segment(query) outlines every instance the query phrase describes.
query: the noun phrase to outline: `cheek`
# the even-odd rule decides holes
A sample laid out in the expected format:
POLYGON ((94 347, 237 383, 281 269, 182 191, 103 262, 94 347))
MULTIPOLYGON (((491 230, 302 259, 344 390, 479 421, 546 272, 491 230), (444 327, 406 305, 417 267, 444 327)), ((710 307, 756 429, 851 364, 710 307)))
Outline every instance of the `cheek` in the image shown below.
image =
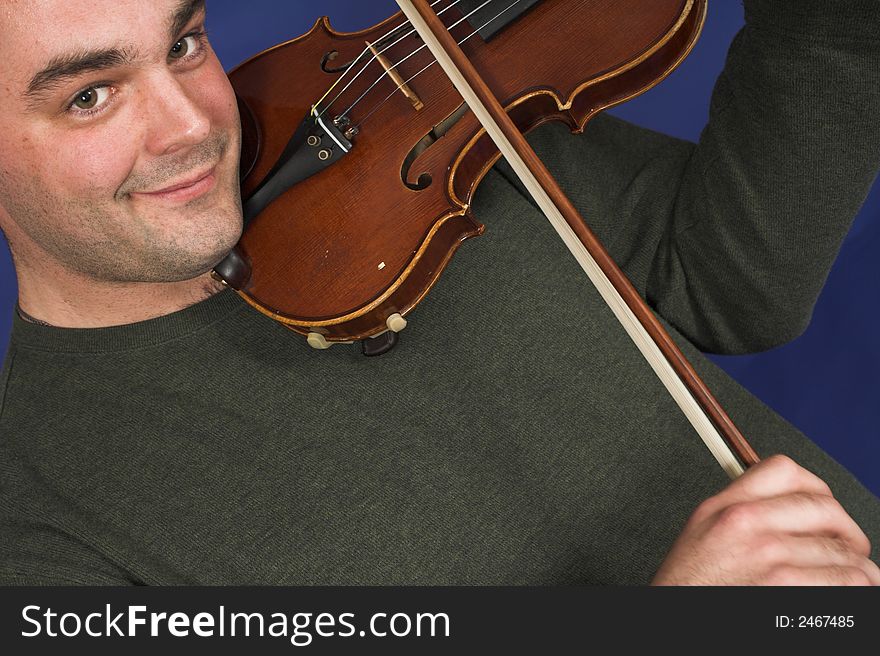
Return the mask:
POLYGON ((41 216, 64 212, 83 205, 94 208, 110 205, 119 186, 126 179, 134 160, 131 148, 132 134, 109 126, 98 131, 84 130, 68 132, 56 130, 31 131, 25 134, 23 129, 13 138, 14 130, 8 132, 0 141, 0 204, 12 213, 15 221, 27 223, 41 216))
POLYGON ((58 187, 86 197, 105 197, 112 201, 116 189, 126 180, 138 155, 137 140, 130 129, 122 129, 124 123, 115 121, 97 130, 74 131, 53 143, 50 158, 43 165, 48 180, 58 187))

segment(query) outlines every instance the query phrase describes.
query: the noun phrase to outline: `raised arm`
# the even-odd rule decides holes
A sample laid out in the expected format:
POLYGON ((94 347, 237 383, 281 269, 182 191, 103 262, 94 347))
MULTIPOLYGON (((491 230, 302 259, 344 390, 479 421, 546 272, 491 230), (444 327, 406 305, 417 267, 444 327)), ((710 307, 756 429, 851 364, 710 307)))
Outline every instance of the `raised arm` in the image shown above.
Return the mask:
POLYGON ((674 207, 673 221, 660 243, 647 285, 647 295, 659 311, 706 350, 742 351, 767 348, 799 335, 809 321, 814 304, 841 243, 880 167, 880 1, 827 2, 820 0, 746 0, 746 27, 735 39, 713 95, 710 121, 685 167, 674 207))
POLYGON ((604 115, 594 120, 583 138, 572 139, 563 128, 541 129, 532 141, 610 251, 659 313, 703 350, 730 353, 762 350, 792 339, 804 330, 831 264, 880 167, 880 3, 876 0, 745 0, 747 26, 736 36, 713 94, 708 125, 696 145, 649 131, 604 115))

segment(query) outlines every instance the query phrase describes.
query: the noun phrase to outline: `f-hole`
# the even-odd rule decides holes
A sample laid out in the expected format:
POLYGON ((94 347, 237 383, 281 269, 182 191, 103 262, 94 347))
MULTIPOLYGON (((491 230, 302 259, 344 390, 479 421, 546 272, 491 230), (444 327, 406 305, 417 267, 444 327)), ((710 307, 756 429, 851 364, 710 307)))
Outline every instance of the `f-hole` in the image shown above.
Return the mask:
POLYGON ((347 71, 353 64, 354 60, 348 62, 343 65, 335 66, 331 66, 330 63, 337 59, 339 54, 336 50, 326 52, 322 58, 321 67, 324 72, 330 74, 335 74, 347 71))
POLYGON ((465 114, 469 108, 464 102, 446 118, 435 126, 423 137, 418 141, 404 159, 401 171, 401 178, 404 185, 411 190, 420 191, 428 188, 432 183, 432 177, 427 171, 420 174, 415 183, 409 181, 412 165, 416 159, 449 131, 465 114))

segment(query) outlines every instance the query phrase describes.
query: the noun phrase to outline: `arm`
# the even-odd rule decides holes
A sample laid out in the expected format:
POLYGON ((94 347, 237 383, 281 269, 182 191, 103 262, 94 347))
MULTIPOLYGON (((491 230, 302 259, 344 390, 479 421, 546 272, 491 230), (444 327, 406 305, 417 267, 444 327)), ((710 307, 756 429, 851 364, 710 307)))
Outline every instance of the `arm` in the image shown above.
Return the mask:
MULTIPOLYGON (((748 27, 737 37, 714 95, 710 122, 698 146, 670 138, 606 117, 595 120, 584 139, 556 163, 555 171, 617 260, 661 314, 703 349, 731 352, 763 349, 795 336, 804 328, 833 258, 880 165, 880 45, 877 40, 880 3, 752 2, 747 2, 748 27)), ((865 559, 867 542, 842 509, 807 471, 771 460, 759 470, 786 509, 775 517, 794 517, 811 528, 809 540, 792 542, 784 524, 774 521, 768 492, 742 497, 744 483, 735 483, 699 508, 658 575, 657 582, 720 582, 717 557, 739 552, 737 562, 750 566, 725 582, 820 581, 877 581, 875 569, 865 559), (809 569, 802 547, 829 553, 830 559, 809 569), (689 568, 704 568, 705 578, 688 577, 689 568), (745 557, 764 549, 761 558, 745 557), (778 555, 790 549, 787 562, 778 555), (790 469, 800 472, 789 481, 790 469)), ((565 150, 563 130, 538 139, 546 160, 565 150)))
POLYGON ((673 210, 673 221, 663 236, 647 284, 647 295, 661 313, 706 349, 741 351, 768 348, 799 335, 809 322, 811 311, 842 240, 880 168, 880 41, 880 4, 876 0, 834 3, 811 0, 753 0, 745 2, 747 27, 736 37, 713 96, 710 121, 684 170, 673 210))
POLYGON ((709 122, 696 146, 604 115, 591 122, 584 138, 571 138, 563 127, 539 129, 532 142, 612 254, 659 313, 703 350, 731 353, 762 350, 791 339, 804 330, 834 257, 880 166, 880 7, 878 0, 830 3, 819 0, 746 0, 747 25, 735 39, 713 95, 709 122))

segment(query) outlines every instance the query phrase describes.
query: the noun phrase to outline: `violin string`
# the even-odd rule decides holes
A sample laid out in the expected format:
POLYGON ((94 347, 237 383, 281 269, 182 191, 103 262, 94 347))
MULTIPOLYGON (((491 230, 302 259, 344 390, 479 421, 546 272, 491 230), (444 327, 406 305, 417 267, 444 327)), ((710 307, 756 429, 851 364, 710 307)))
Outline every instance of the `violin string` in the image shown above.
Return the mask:
MULTIPOLYGON (((403 63, 428 46, 424 44, 407 55, 402 59, 394 64, 374 81, 343 113, 339 115, 339 119, 346 117, 353 108, 364 99, 369 92, 383 79, 389 76, 391 70, 395 70, 403 63)), ((494 0, 486 0, 476 8, 448 27, 447 30, 451 30, 485 7, 494 0)), ((405 85, 398 85, 395 92, 404 86, 405 85)), ((516 0, 515 4, 521 0, 516 0)))
MULTIPOLYGON (((370 110, 358 124, 358 129, 377 111, 383 106, 406 85, 439 62, 434 60, 395 88, 391 93, 370 110)), ((515 0, 500 12, 474 30, 457 44, 462 45, 481 30, 503 15, 522 1, 520 0, 515 0)))
MULTIPOLYGON (((356 64, 371 50, 367 47, 348 65, 343 73, 328 89, 324 94, 312 107, 313 114, 320 103, 324 101, 329 94, 349 75, 356 64)), ((412 23, 408 20, 395 27, 385 34, 378 38, 375 42, 380 42, 394 34, 394 32, 412 23)), ((430 6, 433 7, 444 0, 434 0, 430 6)), ((366 63, 361 72, 376 58, 375 54, 372 59, 366 63)), ((317 116, 319 117, 323 116, 323 112, 317 116)), ((456 3, 461 0, 456 0, 456 3)))
MULTIPOLYGON (((414 28, 374 54, 361 68, 348 83, 344 86, 327 106, 319 112, 317 117, 321 118, 333 105, 367 69, 373 62, 378 60, 380 55, 407 37, 415 33, 414 28)), ((363 56, 373 51, 368 45, 361 53, 349 66, 343 74, 313 106, 315 109, 319 106, 353 69, 363 56)), ((412 25, 410 21, 406 21, 373 42, 374 44, 379 43, 393 35, 397 31, 407 26, 412 25)), ((449 6, 437 12, 438 17, 442 15, 463 0, 455 0, 449 6)), ((430 5, 432 8, 444 0, 436 0, 430 5)))

